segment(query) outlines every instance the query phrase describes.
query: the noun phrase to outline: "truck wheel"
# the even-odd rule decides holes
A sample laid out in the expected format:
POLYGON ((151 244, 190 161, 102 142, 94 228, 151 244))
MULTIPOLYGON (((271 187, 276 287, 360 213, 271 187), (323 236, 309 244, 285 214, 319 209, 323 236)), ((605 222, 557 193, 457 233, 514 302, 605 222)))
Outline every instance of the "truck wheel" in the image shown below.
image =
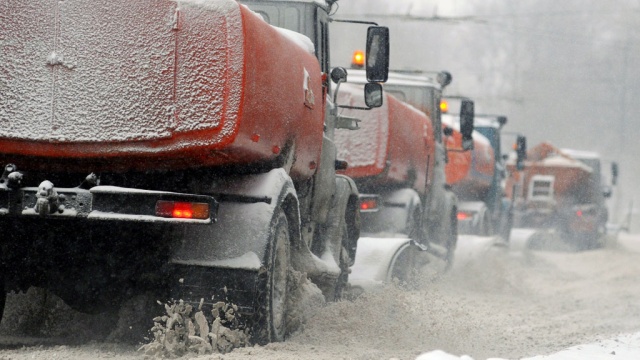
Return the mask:
POLYGON ((493 233, 491 223, 491 219, 488 211, 484 211, 483 214, 479 224, 478 223, 478 228, 477 235, 482 236, 489 236, 493 235, 493 233))
POLYGON ((341 248, 339 256, 339 260, 340 274, 336 280, 335 284, 332 290, 325 291, 325 297, 327 301, 337 301, 342 299, 343 291, 347 287, 348 281, 349 270, 350 260, 349 254, 347 247, 349 243, 349 239, 346 221, 342 227, 342 235, 341 248))
POLYGON ((262 345, 271 342, 283 341, 286 334, 286 306, 288 291, 288 275, 290 252, 289 245, 290 237, 288 223, 285 213, 282 209, 277 209, 270 239, 265 260, 265 268, 259 276, 256 315, 256 319, 252 328, 252 336, 255 343, 262 345))
POLYGON ((510 240, 510 236, 514 221, 514 216, 512 212, 513 211, 509 211, 506 216, 505 223, 502 227, 501 232, 501 236, 505 242, 506 243, 508 244, 510 240))
POLYGON ((419 209, 415 209, 411 215, 407 218, 406 232, 409 238, 414 240, 421 241, 422 237, 421 237, 423 233, 419 227, 420 225, 420 219, 421 213, 419 209))
POLYGON ((448 235, 445 243, 446 249, 445 268, 445 272, 451 269, 453 265, 455 252, 457 243, 458 232, 457 215, 457 211, 453 211, 448 218, 448 221, 445 221, 444 228, 448 235))
POLYGON ((0 321, 2 320, 6 303, 7 294, 5 288, 5 283, 4 276, 0 274, 0 321))

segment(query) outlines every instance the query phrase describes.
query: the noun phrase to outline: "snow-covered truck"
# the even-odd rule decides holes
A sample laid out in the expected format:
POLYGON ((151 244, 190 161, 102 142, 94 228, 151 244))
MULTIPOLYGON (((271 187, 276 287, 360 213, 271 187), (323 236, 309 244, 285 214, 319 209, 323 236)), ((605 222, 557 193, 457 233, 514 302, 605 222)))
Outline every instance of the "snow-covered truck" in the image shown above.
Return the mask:
MULTIPOLYGON (((412 269, 412 250, 420 249, 428 252, 451 264, 457 240, 457 198, 446 186, 444 168, 446 158, 439 105, 443 89, 451 80, 449 73, 441 73, 436 76, 391 72, 384 86, 385 93, 382 107, 370 111, 363 115, 360 125, 362 129, 352 135, 342 131, 337 134, 338 157, 349 165, 342 173, 354 179, 361 193, 362 232, 370 245, 364 246, 362 237, 357 262, 365 257, 364 251, 374 252, 390 246, 379 244, 386 238, 395 238, 399 235, 407 237, 408 241, 394 241, 395 245, 383 252, 390 255, 381 263, 389 269, 380 272, 384 278, 405 277, 412 269)), ((466 127, 465 137, 470 137, 473 126, 473 102, 466 102, 462 105, 464 122, 471 125, 466 127)), ((364 72, 351 70, 348 82, 355 84, 365 84, 364 72)), ((361 90, 354 86, 351 105, 358 105, 356 96, 361 90)))
MULTIPOLYGON (((346 281, 359 234, 358 191, 351 178, 336 174, 335 128, 353 123, 337 115, 330 81, 328 30, 335 1, 304 0, 247 2, 255 11, 233 0, 73 0, 67 1, 5 0, 0 3, 0 127, 0 162, 6 165, 0 179, 0 272, 5 291, 19 291, 35 285, 57 294, 75 309, 91 313, 118 307, 127 298, 148 291, 189 302, 209 304, 222 300, 235 303, 258 343, 282 340, 286 334, 288 272, 292 269, 308 274, 330 300, 338 296, 346 281), (274 14, 271 25, 259 9, 262 5, 274 14), (296 26, 288 28, 273 19, 286 19, 296 26)), ((368 28, 368 98, 372 107, 380 96, 388 68, 388 28, 373 26, 368 28)), ((332 77, 338 81, 345 75, 339 71, 332 77)))
MULTIPOLYGON (((505 116, 483 115, 476 115, 474 120, 473 147, 472 152, 449 152, 449 160, 446 167, 447 183, 460 200, 457 217, 460 233, 483 236, 500 235, 504 241, 508 241, 513 223, 512 212, 512 203, 505 190, 505 183, 507 176, 505 165, 504 152, 501 146, 502 129, 508 120, 505 116)), ((451 113, 443 115, 443 122, 451 128, 451 136, 447 136, 447 145, 453 147, 459 147, 462 143, 461 137, 459 133, 459 115, 451 113)), ((455 99, 444 99, 455 103, 455 99)))
MULTIPOLYGON (((521 184, 520 191, 516 194, 515 221, 516 226, 523 227, 549 229, 557 231, 564 239, 583 249, 591 248, 600 244, 601 236, 605 233, 608 219, 608 210, 605 203, 605 198, 611 195, 611 187, 604 184, 601 171, 601 156, 594 152, 569 149, 560 149, 544 141, 527 151, 527 160, 522 171, 518 173, 519 177, 511 180, 521 184)), ((612 183, 616 183, 617 165, 613 166, 612 183)), ((514 163, 508 163, 508 169, 515 171, 514 163)))

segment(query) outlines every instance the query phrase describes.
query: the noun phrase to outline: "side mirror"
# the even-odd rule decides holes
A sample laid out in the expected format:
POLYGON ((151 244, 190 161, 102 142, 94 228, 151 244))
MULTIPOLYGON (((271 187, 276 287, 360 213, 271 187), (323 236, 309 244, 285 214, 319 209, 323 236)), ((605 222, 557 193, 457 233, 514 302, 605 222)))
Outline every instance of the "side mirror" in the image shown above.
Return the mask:
POLYGON ((619 167, 617 162, 612 162, 611 166, 612 180, 611 179, 612 185, 617 185, 617 180, 619 173, 619 167))
POLYGON ((366 106, 370 108, 375 108, 383 106, 383 90, 382 86, 378 83, 366 83, 364 90, 364 97, 366 106))
POLYGON ((444 136, 449 137, 453 135, 453 129, 449 127, 445 127, 444 126, 443 131, 444 136))
POLYGON ((521 172, 524 168, 524 162, 526 159, 526 153, 527 149, 526 142, 526 137, 521 135, 518 135, 516 141, 516 152, 517 156, 516 165, 516 169, 521 172))
POLYGON ((473 140, 472 135, 474 128, 474 101, 467 99, 462 99, 461 103, 460 114, 460 131, 462 135, 462 150, 473 150, 473 140))
POLYGON ((386 82, 388 78, 389 66, 389 30, 387 27, 375 26, 368 27, 367 35, 366 58, 366 74, 368 82, 386 82))
POLYGON ((337 68, 333 68, 330 75, 333 82, 337 84, 341 82, 345 82, 347 79, 347 71, 345 68, 341 67, 335 67, 337 68))

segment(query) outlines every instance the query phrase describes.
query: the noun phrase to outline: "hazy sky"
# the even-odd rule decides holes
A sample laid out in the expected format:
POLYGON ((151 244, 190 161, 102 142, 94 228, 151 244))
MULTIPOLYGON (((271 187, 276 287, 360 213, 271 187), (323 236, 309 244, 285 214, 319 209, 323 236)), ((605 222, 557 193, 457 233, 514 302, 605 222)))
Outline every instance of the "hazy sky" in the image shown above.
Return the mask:
MULTIPOLYGON (((452 95, 465 95, 475 99, 477 112, 505 114, 510 118, 506 130, 521 132, 528 136, 530 146, 547 140, 557 146, 600 152, 605 159, 619 161, 621 168, 621 185, 610 203, 626 210, 632 198, 640 208, 640 192, 636 184, 640 171, 640 101, 635 101, 640 95, 640 1, 634 0, 474 0, 341 0, 337 18, 369 18, 391 28, 391 67, 420 69, 426 71, 449 70, 455 79, 446 92, 452 95)), ((351 51, 362 46, 363 36, 353 39, 344 36, 352 32, 347 25, 333 26, 333 63, 348 67, 351 51)), ((605 163, 604 174, 609 174, 609 163, 605 163)))

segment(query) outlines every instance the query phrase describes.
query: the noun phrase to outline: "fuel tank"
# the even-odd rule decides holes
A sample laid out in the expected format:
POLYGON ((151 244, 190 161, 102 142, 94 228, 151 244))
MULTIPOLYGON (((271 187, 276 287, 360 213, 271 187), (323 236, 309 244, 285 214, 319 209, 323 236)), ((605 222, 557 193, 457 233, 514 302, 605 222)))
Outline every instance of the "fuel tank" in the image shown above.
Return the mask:
POLYGON ((0 111, 0 163, 16 162, 21 168, 44 170, 61 166, 86 171, 154 170, 260 164, 264 168, 278 166, 286 156, 295 159, 290 173, 294 179, 308 178, 314 173, 320 158, 325 110, 321 71, 310 40, 302 35, 273 27, 247 8, 231 0, 136 0, 29 0, 0 0, 0 111))
POLYGON ((489 191, 493 180, 495 168, 495 160, 494 151, 488 139, 477 131, 472 133, 474 148, 470 151, 460 151, 462 148, 462 136, 459 130, 459 123, 453 115, 442 115, 443 126, 451 128, 454 133, 450 136, 446 137, 445 143, 448 150, 448 161, 445 167, 446 180, 456 194, 465 199, 482 199, 485 194, 489 191))
MULTIPOLYGON (((338 158, 347 161, 348 167, 343 173, 352 178, 367 191, 367 187, 390 186, 408 186, 423 194, 428 191, 425 182, 426 177, 432 178, 435 159, 435 148, 433 126, 430 118, 420 111, 384 92, 383 106, 369 110, 342 110, 341 114, 361 119, 359 130, 336 130, 336 144, 338 148, 338 158)), ((363 86, 346 83, 341 85, 338 100, 339 105, 363 106, 363 86)))

